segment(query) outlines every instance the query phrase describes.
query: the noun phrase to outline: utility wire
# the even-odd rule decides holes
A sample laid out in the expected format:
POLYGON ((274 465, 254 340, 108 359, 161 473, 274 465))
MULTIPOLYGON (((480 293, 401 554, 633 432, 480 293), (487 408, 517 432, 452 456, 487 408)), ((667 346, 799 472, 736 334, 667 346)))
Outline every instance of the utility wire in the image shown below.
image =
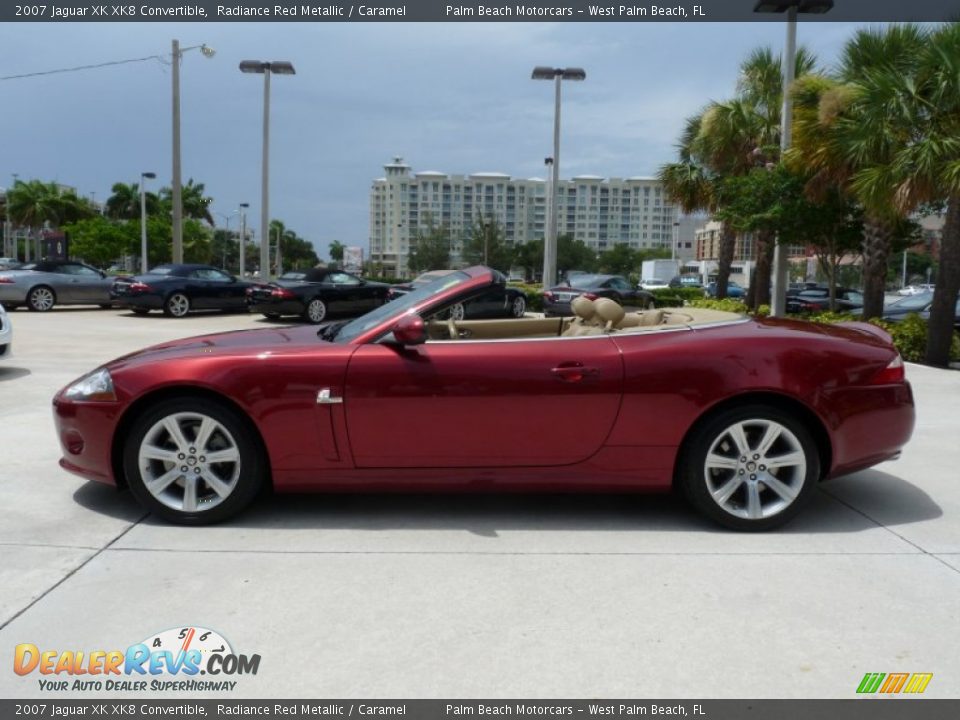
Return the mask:
POLYGON ((102 63, 45 71, 6 76, 0 76, 0 81, 2 81, 32 77, 79 71, 146 61, 151 60, 156 60, 162 62, 170 62, 158 55, 152 55, 145 57, 116 61, 102 63))

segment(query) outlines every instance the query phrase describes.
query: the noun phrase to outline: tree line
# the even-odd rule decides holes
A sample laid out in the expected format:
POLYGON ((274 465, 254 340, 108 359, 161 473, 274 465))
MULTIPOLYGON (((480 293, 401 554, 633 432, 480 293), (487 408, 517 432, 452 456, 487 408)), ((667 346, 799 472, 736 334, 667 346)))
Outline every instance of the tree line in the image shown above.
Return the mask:
POLYGON ((882 314, 890 255, 916 242, 917 228, 911 217, 945 208, 946 214, 925 361, 940 366, 947 365, 960 277, 960 24, 952 23, 933 28, 909 24, 859 30, 847 41, 835 70, 827 71, 804 48, 797 52, 794 84, 788 89, 794 105, 791 145, 785 155, 780 152, 781 112, 783 92, 780 58, 767 49, 755 50, 743 63, 733 98, 712 102, 687 120, 677 145, 677 160, 660 168, 659 176, 669 196, 687 212, 706 211, 723 223, 718 276, 719 295, 724 296, 737 233, 752 232, 758 245, 753 306, 769 301, 771 261, 775 240, 817 247, 833 288, 839 259, 846 252, 860 252, 863 258, 864 319, 882 314))
MULTIPOLYGON (((139 184, 118 182, 112 186, 110 195, 101 209, 93 201, 55 183, 38 180, 17 181, 7 194, 6 211, 9 220, 32 236, 49 225, 68 233, 71 256, 104 268, 125 256, 139 256, 141 251, 141 205, 139 184)), ((207 263, 235 270, 239 265, 239 233, 216 228, 210 209, 212 199, 205 194, 205 185, 190 179, 182 187, 184 261, 207 263)), ((172 260, 172 189, 165 187, 156 192, 144 192, 148 245, 148 264, 152 266, 172 260)), ((287 269, 313 267, 319 260, 311 244, 277 219, 270 222, 270 241, 275 244, 279 238, 283 266, 287 269)), ((253 268, 259 264, 259 246, 248 240, 244 242, 246 267, 253 268)))

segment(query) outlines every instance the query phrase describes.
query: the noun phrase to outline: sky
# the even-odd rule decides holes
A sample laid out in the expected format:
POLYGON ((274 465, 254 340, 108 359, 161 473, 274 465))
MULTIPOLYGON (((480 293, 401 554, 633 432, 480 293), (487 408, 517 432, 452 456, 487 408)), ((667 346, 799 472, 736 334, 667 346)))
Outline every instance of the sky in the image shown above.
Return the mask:
MULTIPOLYGON (((240 60, 290 60, 297 75, 273 77, 271 85, 270 214, 313 243, 322 258, 332 240, 368 248, 370 186, 394 156, 402 156, 414 171, 437 170, 453 174, 496 171, 519 177, 544 177, 543 159, 552 154, 553 84, 529 79, 535 65, 583 67, 588 75, 583 83, 563 83, 560 178, 583 174, 617 177, 653 175, 661 164, 672 160, 683 121, 709 101, 733 95, 739 63, 757 46, 783 47, 785 30, 780 22, 672 24, 614 23, 402 23, 362 24, 284 23, 110 23, 6 24, 0 28, 0 76, 167 54, 175 37, 185 47, 205 43, 217 51, 209 60, 196 50, 185 53, 181 67, 183 178, 205 183, 217 224, 237 228, 237 204, 249 202, 248 226, 259 229, 263 80, 238 70, 240 60)), ((169 63, 152 60, 78 72, 0 81, 0 187, 10 187, 14 178, 56 181, 103 202, 114 182, 137 182, 141 172, 157 172, 152 190, 171 183, 171 75, 169 63)), ((798 38, 829 67, 857 26, 843 23, 800 24, 798 38)))

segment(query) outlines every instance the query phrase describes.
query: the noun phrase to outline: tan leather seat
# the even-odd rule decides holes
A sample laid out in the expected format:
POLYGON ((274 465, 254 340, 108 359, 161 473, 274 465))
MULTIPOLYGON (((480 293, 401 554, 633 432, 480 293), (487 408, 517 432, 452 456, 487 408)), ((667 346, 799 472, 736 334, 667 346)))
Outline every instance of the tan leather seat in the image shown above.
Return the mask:
POLYGON ((665 323, 665 312, 661 309, 650 310, 630 313, 627 313, 618 326, 619 329, 635 327, 649 327, 659 325, 665 323))
POLYGON ((571 300, 571 309, 575 316, 569 327, 561 335, 565 337, 573 337, 594 334, 600 332, 600 324, 596 314, 596 310, 594 301, 582 295, 571 300))
POLYGON ((595 313, 602 323, 603 332, 609 333, 616 329, 624 318, 626 313, 622 306, 616 302, 608 298, 598 298, 594 302, 595 313))

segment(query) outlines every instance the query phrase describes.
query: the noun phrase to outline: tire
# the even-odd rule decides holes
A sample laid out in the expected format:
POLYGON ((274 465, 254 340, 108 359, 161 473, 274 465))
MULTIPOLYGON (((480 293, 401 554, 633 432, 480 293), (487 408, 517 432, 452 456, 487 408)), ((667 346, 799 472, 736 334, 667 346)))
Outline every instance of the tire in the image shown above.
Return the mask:
POLYGON ((701 514, 728 528, 744 531, 766 531, 780 526, 791 520, 811 497, 820 475, 819 451, 808 428, 795 417, 780 409, 763 405, 745 405, 720 412, 700 424, 685 443, 681 458, 678 479, 688 500, 701 514), (770 467, 772 460, 781 463, 775 468, 770 467))
POLYGON ((137 315, 147 315, 150 311, 149 309, 145 308, 136 307, 131 309, 132 312, 137 315))
POLYGON ((311 324, 318 324, 324 321, 327 315, 327 304, 320 298, 317 297, 310 300, 304 310, 302 318, 311 324))
POLYGON ((523 318, 526 311, 526 301, 525 297, 521 295, 516 297, 513 301, 511 307, 511 316, 515 318, 523 318))
POLYGON ((172 317, 180 318, 185 316, 190 312, 191 304, 189 298, 183 293, 179 292, 175 292, 168 297, 164 304, 163 311, 165 315, 172 317))
POLYGON ((464 303, 457 303, 449 308, 448 318, 453 320, 455 322, 464 321, 466 314, 464 303))
POLYGON ((30 310, 36 312, 46 312, 53 308, 56 302, 56 295, 52 288, 42 285, 32 288, 29 292, 27 298, 27 305, 30 310))
POLYGON ((135 497, 149 511, 171 522, 184 525, 203 525, 219 522, 238 514, 250 504, 264 485, 267 475, 267 465, 257 434, 238 413, 221 403, 204 398, 174 398, 157 403, 134 420, 123 446, 123 469, 128 486, 135 497), (214 452, 225 459, 215 462, 206 459, 214 452), (181 434, 178 441, 170 428, 174 428, 181 434), (206 439, 199 437, 205 431, 206 439))

